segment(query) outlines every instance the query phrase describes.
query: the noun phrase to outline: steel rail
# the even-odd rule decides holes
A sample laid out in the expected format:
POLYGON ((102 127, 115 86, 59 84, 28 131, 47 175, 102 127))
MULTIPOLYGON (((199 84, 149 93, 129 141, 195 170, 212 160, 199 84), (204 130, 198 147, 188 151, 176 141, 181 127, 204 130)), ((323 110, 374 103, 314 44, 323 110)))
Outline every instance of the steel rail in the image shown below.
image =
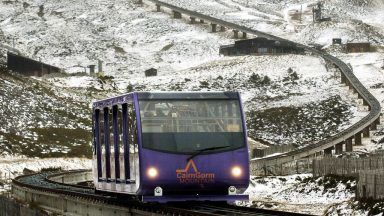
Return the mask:
POLYGON ((332 63, 338 68, 348 81, 348 82, 362 98, 370 108, 369 114, 354 124, 339 133, 321 141, 291 151, 284 154, 259 159, 251 161, 251 164, 259 167, 269 166, 289 162, 312 155, 318 152, 342 142, 360 132, 364 129, 375 123, 376 120, 380 117, 381 111, 381 106, 379 102, 364 86, 357 78, 349 67, 341 60, 325 52, 313 48, 306 45, 295 42, 279 37, 244 26, 226 21, 197 12, 176 6, 157 0, 146 0, 157 5, 163 6, 177 12, 197 18, 235 30, 248 33, 253 35, 286 42, 292 45, 303 49, 332 63))

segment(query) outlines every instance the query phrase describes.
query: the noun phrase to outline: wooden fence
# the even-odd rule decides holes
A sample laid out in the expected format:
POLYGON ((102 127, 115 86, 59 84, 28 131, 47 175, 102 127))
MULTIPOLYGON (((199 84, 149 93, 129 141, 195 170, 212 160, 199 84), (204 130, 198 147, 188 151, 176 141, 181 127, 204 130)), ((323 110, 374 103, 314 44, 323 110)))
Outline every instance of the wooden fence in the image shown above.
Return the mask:
POLYGON ((250 164, 251 170, 251 175, 259 176, 278 175, 289 175, 303 173, 310 173, 312 169, 312 159, 306 158, 302 158, 304 159, 296 160, 282 164, 270 166, 264 166, 253 159, 250 164))
POLYGON ((353 176, 358 177, 358 181, 356 191, 356 198, 361 199, 366 199, 370 198, 375 200, 380 199, 384 199, 384 155, 378 155, 365 158, 355 158, 351 159, 345 158, 331 158, 317 159, 313 160, 312 166, 313 176, 315 177, 333 174, 335 175, 348 176, 353 176))
POLYGON ((376 170, 380 169, 384 170, 384 158, 381 154, 380 156, 375 156, 364 158, 334 158, 328 157, 330 158, 317 159, 313 160, 312 172, 314 177, 322 176, 332 174, 336 175, 351 176, 358 176, 359 171, 368 170, 376 170))
POLYGON ((357 186, 356 195, 357 198, 363 198, 368 199, 366 198, 371 198, 375 200, 382 199, 380 200, 384 199, 384 170, 380 169, 382 170, 374 170, 360 171, 359 174, 359 178, 357 186))

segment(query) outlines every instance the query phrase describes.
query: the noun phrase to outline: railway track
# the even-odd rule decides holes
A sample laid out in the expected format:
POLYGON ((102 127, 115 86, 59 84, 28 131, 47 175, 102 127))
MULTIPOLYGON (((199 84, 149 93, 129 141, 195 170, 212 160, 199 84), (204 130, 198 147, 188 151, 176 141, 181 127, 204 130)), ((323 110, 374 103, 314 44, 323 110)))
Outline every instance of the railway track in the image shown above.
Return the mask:
POLYGON ((79 170, 60 173, 43 173, 21 176, 14 179, 12 183, 12 191, 14 199, 27 203, 31 203, 43 209, 56 214, 69 215, 169 215, 199 215, 203 216, 230 215, 263 215, 267 216, 278 215, 296 216, 301 214, 260 209, 236 206, 224 203, 197 202, 179 203, 164 204, 152 203, 143 203, 137 200, 124 196, 118 196, 107 194, 96 194, 94 188, 75 185, 52 181, 52 177, 57 177, 76 174, 77 175, 82 173, 86 174, 90 170, 79 170))
POLYGON ((362 84, 353 73, 351 69, 341 60, 327 53, 308 46, 303 44, 298 43, 263 32, 252 29, 248 27, 233 23, 200 13, 183 8, 164 2, 157 0, 146 0, 160 7, 161 6, 171 9, 170 10, 196 18, 231 29, 274 40, 284 41, 299 48, 302 48, 313 55, 321 57, 332 64, 340 70, 344 82, 350 86, 359 96, 363 100, 363 104, 369 106, 369 114, 359 121, 348 128, 333 136, 325 140, 296 149, 284 154, 259 159, 251 161, 251 172, 253 172, 257 169, 263 169, 270 166, 279 165, 290 162, 313 155, 319 152, 343 142, 361 132, 368 127, 378 124, 381 113, 381 106, 379 102, 362 84))

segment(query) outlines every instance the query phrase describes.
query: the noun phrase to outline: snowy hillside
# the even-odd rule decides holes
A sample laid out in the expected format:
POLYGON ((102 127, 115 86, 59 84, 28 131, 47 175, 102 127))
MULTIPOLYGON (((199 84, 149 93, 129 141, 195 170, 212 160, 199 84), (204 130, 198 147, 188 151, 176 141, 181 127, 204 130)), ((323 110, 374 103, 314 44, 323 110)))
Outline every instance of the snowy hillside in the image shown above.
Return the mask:
MULTIPOLYGON (((170 19, 170 15, 154 12, 153 6, 140 7, 132 1, 99 2, 89 1, 78 3, 74 1, 51 1, 1 2, 0 27, 4 33, 5 40, 9 45, 15 38, 15 46, 28 56, 65 68, 69 72, 83 71, 83 66, 96 63, 98 59, 103 60, 105 73, 114 76, 113 82, 118 86, 117 91, 123 93, 129 90, 199 90, 235 90, 241 92, 245 102, 251 138, 264 140, 274 144, 295 144, 300 145, 315 142, 334 134, 364 116, 366 112, 359 112, 356 104, 345 89, 341 88, 332 72, 326 69, 323 61, 315 57, 290 55, 286 56, 223 57, 218 54, 219 45, 234 43, 230 38, 231 32, 212 34, 208 33, 209 25, 189 25, 183 20, 170 19), (143 71, 151 67, 158 68, 159 76, 145 79, 143 71)), ((251 13, 263 20, 279 20, 287 25, 277 11, 272 12, 273 7, 263 13, 234 2, 216 1, 206 7, 201 3, 201 10, 213 10, 212 15, 221 14, 226 17, 236 17, 229 14, 235 11, 243 15, 251 13)), ((93 86, 98 86, 98 79, 90 77, 57 77, 43 79, 54 86, 86 89, 93 86)), ((239 15, 239 20, 244 23, 256 23, 239 15)), ((187 3, 178 0, 178 4, 187 3)), ((93 100, 88 97, 87 102, 93 100)))
POLYGON ((2 105, 0 111, 0 146, 0 155, 6 155, 10 154, 17 155, 24 155, 32 157, 46 157, 69 156, 74 157, 91 156, 90 142, 91 136, 90 102, 96 97, 105 97, 105 93, 100 93, 97 89, 85 88, 80 90, 55 87, 47 83, 33 79, 21 77, 20 75, 6 72, 4 69, 0 69, 0 101, 2 105))
POLYGON ((51 0, 47 1, 28 1, 22 2, 14 1, 2 2, 0 9, 0 27, 4 32, 6 40, 11 45, 15 38, 15 46, 30 57, 59 66, 70 72, 83 71, 79 66, 86 66, 97 63, 98 58, 104 62, 104 71, 111 75, 118 75, 127 78, 131 78, 132 74, 136 75, 151 67, 157 68, 163 73, 168 73, 215 59, 219 57, 217 50, 220 44, 230 43, 232 40, 205 33, 204 29, 197 29, 182 22, 170 20, 168 15, 153 12, 150 8, 140 7, 132 1, 116 1, 112 2, 100 1, 60 1, 51 0))
POLYGON ((295 41, 308 44, 313 44, 330 45, 333 38, 342 38, 343 42, 352 41, 370 41, 377 45, 384 42, 384 33, 382 19, 378 18, 384 16, 384 4, 381 0, 365 1, 353 1, 341 0, 325 1, 323 13, 324 17, 331 17, 332 21, 320 23, 313 23, 312 9, 317 1, 307 0, 294 1, 290 0, 274 1, 263 1, 235 0, 231 1, 225 0, 210 1, 194 0, 190 1, 184 0, 165 0, 167 2, 201 12, 205 14, 247 26, 257 30, 262 31, 295 41))

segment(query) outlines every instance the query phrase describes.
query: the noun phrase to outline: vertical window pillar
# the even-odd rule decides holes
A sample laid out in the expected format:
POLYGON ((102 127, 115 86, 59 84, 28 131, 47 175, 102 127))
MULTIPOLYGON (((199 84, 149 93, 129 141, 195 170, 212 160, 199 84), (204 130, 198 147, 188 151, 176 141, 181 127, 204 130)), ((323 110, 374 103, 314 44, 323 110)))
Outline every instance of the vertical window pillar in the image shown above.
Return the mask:
POLYGON ((233 114, 233 104, 234 103, 230 102, 227 104, 228 114, 228 118, 230 118, 229 122, 227 123, 232 124, 233 124, 233 119, 232 119, 234 115, 233 114))
POLYGON ((100 115, 100 111, 101 110, 97 109, 95 111, 95 129, 95 137, 94 135, 95 141, 94 139, 95 144, 95 148, 97 160, 97 168, 98 178, 101 178, 102 176, 102 169, 101 152, 100 134, 100 119, 99 121, 100 115))
POLYGON ((113 106, 112 112, 113 118, 113 135, 114 147, 115 165, 115 178, 118 179, 120 178, 120 163, 119 158, 120 154, 119 149, 119 137, 118 118, 118 106, 116 105, 117 106, 113 106))
POLYGON ((128 139, 129 139, 128 132, 129 134, 128 127, 128 113, 127 108, 128 108, 127 104, 123 104, 122 107, 122 123, 123 137, 124 155, 124 171, 126 180, 129 179, 130 179, 130 163, 129 159, 130 153, 128 139))
POLYGON ((109 110, 107 106, 106 108, 104 108, 104 134, 105 151, 106 169, 106 177, 107 181, 111 178, 110 163, 110 139, 109 120, 109 110))

